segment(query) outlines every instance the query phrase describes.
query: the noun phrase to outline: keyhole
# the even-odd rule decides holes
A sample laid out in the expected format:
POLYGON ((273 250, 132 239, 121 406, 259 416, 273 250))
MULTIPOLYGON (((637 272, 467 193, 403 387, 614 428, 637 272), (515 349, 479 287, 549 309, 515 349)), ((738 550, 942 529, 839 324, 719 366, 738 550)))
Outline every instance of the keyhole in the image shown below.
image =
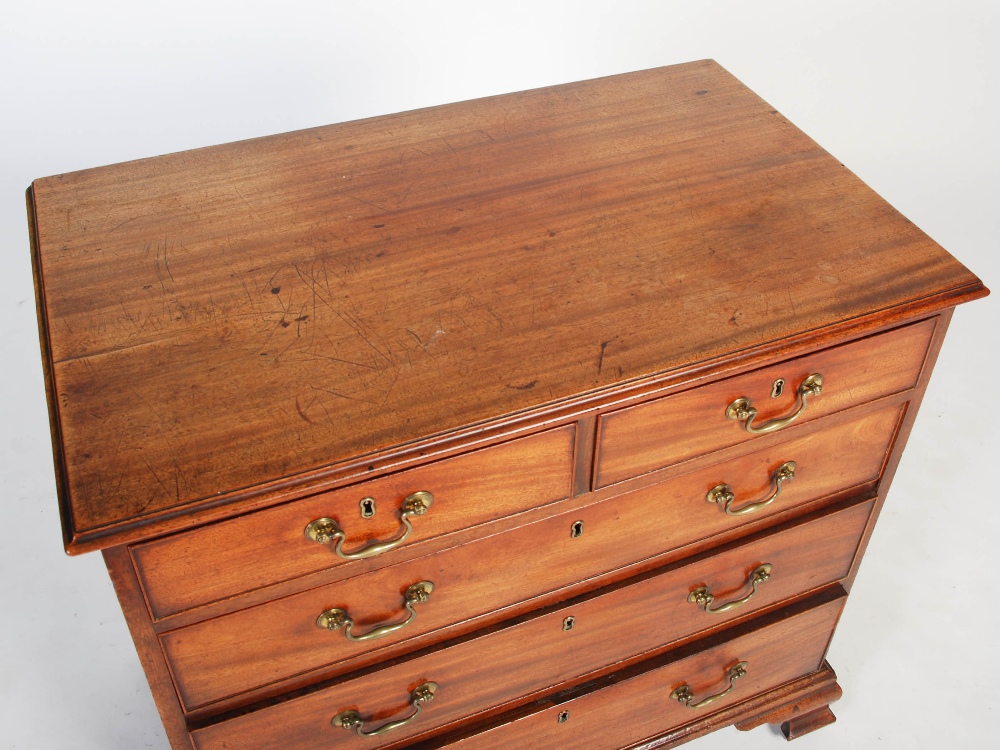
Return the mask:
POLYGON ((563 623, 563 630, 568 631, 572 630, 575 625, 575 617, 571 616, 566 617, 563 623))
POLYGON ((582 536, 584 524, 583 520, 578 520, 573 523, 571 527, 571 538, 577 538, 582 536))
POLYGON ((569 711, 565 710, 558 714, 557 719, 557 723, 566 723, 569 718, 569 711))
POLYGON ((771 394, 771 398, 778 398, 782 394, 785 383, 784 379, 779 378, 774 381, 772 388, 771 394))
POLYGON ((375 514, 376 510, 374 498, 369 497, 365 497, 360 502, 361 516, 364 518, 372 518, 375 514))

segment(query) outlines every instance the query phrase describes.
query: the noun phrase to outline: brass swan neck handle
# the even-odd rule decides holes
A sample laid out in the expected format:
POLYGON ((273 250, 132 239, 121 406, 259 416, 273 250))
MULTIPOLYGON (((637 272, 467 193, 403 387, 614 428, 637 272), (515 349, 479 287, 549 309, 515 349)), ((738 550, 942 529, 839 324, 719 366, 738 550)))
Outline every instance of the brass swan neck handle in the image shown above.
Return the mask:
POLYGON ((726 415, 729 419, 743 422, 746 431, 756 434, 774 432, 791 424, 803 414, 807 406, 807 398, 822 394, 824 380, 822 374, 816 373, 810 375, 802 381, 798 389, 798 406, 795 412, 785 417, 775 419, 758 426, 753 424, 757 411, 749 398, 743 397, 737 399, 726 408, 726 415))

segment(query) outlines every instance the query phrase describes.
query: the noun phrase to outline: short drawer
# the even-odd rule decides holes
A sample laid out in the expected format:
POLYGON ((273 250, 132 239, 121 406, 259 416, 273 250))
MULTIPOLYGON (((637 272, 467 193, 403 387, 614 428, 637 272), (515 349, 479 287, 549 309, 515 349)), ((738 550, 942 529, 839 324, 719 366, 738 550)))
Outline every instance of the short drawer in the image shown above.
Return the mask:
MULTIPOLYGON (((382 743, 433 729, 562 684, 665 647, 677 640, 803 593, 817 590, 846 576, 874 501, 844 503, 839 509, 799 521, 709 557, 666 568, 566 603, 543 614, 462 642, 272 708, 266 708, 196 733, 198 749, 251 746, 233 738, 258 738, 252 746, 283 748, 376 747, 379 740, 364 740, 330 724, 332 718, 347 709, 358 710, 366 720, 366 729, 404 715, 407 692, 427 680, 438 684, 434 699, 411 724, 384 736, 382 743), (743 606, 712 614, 689 600, 692 591, 707 586, 720 595, 714 606, 723 607, 723 598, 745 598, 750 588, 744 583, 753 570, 768 562, 772 575, 743 606)), ((804 666, 798 661, 799 674, 810 670, 820 656, 832 626, 830 621, 811 640, 817 641, 804 666)))
MULTIPOLYGON (((803 611, 801 606, 754 622, 754 630, 720 643, 709 642, 699 648, 682 650, 596 685, 592 691, 561 697, 540 705, 537 710, 448 744, 449 748, 465 750, 502 750, 524 747, 540 750, 585 747, 589 750, 616 750, 651 740, 725 708, 814 672, 820 667, 845 599, 836 597, 803 611), (706 698, 731 689, 728 693, 702 709, 690 707, 706 698), (692 697, 689 705, 679 702, 673 695, 687 687, 692 697), (742 666, 742 676, 733 680, 734 670, 742 666)), ((432 742, 423 747, 438 747, 432 742)))
POLYGON ((304 530, 311 522, 328 517, 345 533, 341 550, 350 555, 374 540, 393 540, 406 531, 401 520, 405 498, 416 492, 430 492, 433 499, 426 513, 407 517, 414 530, 402 544, 408 545, 566 498, 571 492, 574 466, 575 424, 562 427, 341 489, 314 496, 133 547, 133 559, 154 617, 159 618, 213 601, 338 565, 359 567, 361 560, 344 560, 335 553, 335 544, 318 543, 305 537, 304 530), (374 515, 366 519, 361 511, 374 508, 374 515), (366 498, 373 502, 365 508, 362 503, 366 498))
MULTIPOLYGON (((443 638, 460 634, 598 586, 617 570, 641 563, 647 568, 692 554, 684 548, 722 534, 746 534, 755 518, 773 524, 771 517, 878 477, 901 410, 893 408, 737 460, 625 495, 614 497, 477 541, 162 634, 161 642, 183 700, 190 709, 274 682, 321 669, 324 677, 379 661, 443 638), (718 504, 706 502, 706 492, 720 481, 729 481, 739 502, 747 490, 766 483, 768 475, 787 460, 798 460, 799 472, 773 503, 745 516, 729 516, 718 504), (333 632, 316 627, 318 615, 332 609, 344 610, 357 624, 357 633, 411 617, 404 605, 408 588, 425 581, 434 584, 428 599, 411 604, 412 620, 407 626, 378 639, 358 643, 348 641, 343 630, 333 632)), ((741 586, 729 577, 717 585, 741 586)))
POLYGON ((911 388, 917 382, 935 326, 935 318, 742 375, 602 415, 599 419, 598 448, 595 466, 595 487, 602 487, 754 438, 755 434, 746 429, 743 421, 727 417, 728 406, 745 397, 758 412, 750 424, 755 429, 771 421, 801 412, 794 422, 799 423, 911 388), (799 394, 799 386, 814 373, 823 377, 821 394, 807 398, 804 405, 799 394), (780 395, 772 396, 781 380, 780 395))

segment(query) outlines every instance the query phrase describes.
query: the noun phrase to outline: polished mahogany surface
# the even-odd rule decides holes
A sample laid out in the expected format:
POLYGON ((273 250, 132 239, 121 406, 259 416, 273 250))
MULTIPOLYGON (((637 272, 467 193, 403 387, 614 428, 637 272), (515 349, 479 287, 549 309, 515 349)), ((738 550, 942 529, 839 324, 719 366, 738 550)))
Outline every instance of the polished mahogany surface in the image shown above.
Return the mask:
POLYGON ((286 488, 349 461, 354 476, 391 455, 433 444, 430 437, 669 371, 688 368, 837 324, 951 304, 986 293, 978 279, 776 111, 711 60, 268 137, 36 180, 29 191, 43 333, 67 546, 78 551, 161 531, 182 512, 242 502, 279 477, 286 488))

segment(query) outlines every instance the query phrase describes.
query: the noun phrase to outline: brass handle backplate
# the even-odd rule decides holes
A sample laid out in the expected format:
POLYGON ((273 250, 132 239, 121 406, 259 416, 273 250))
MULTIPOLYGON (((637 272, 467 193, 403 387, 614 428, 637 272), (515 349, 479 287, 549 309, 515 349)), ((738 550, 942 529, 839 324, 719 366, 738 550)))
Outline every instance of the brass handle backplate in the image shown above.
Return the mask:
POLYGON ((362 634, 354 634, 355 621, 351 618, 345 609, 335 608, 324 611, 316 620, 316 626, 322 629, 336 631, 343 628, 347 639, 353 642, 361 642, 377 639, 399 631, 410 624, 415 619, 416 613, 414 606, 419 603, 428 601, 434 588, 433 582, 427 581, 421 581, 408 587, 404 595, 404 607, 409 613, 406 619, 401 622, 378 626, 362 634))
POLYGON ((679 702, 692 709, 700 709, 717 701, 729 694, 735 686, 736 681, 747 675, 748 662, 742 661, 730 669, 727 674, 729 682, 729 687, 723 691, 694 703, 694 695, 687 683, 671 691, 670 698, 679 702))
POLYGON ((708 588, 704 586, 695 589, 688 595, 688 601, 702 607, 704 611, 711 614, 724 613, 738 608, 750 601, 757 592, 759 586, 770 579, 773 565, 766 563, 759 566, 752 571, 747 582, 751 587, 751 591, 741 598, 715 607, 711 606, 715 598, 708 588))
POLYGON ((314 520, 305 527, 304 534, 307 539, 322 544, 333 544, 335 553, 344 560, 356 560, 374 557, 398 546, 408 539, 414 529, 409 518, 425 514, 430 508, 433 502, 433 495, 426 491, 417 491, 406 497, 400 509, 400 521, 402 525, 400 532, 391 539, 383 541, 375 541, 353 551, 344 551, 343 546, 346 535, 334 519, 326 517, 314 520))
POLYGON ((414 708, 414 712, 406 718, 389 722, 366 732, 363 727, 364 721, 359 713, 354 710, 343 711, 332 719, 331 723, 335 726, 354 731, 361 737, 373 737, 385 734, 403 727, 412 722, 420 713, 423 704, 430 702, 439 686, 433 682, 427 682, 418 686, 411 692, 410 705, 414 708))
POLYGON ((732 506, 735 500, 735 495, 731 486, 725 483, 719 484, 712 488, 706 495, 706 500, 710 503, 718 504, 728 515, 739 516, 751 513, 761 509, 769 505, 780 495, 783 482, 792 480, 795 476, 797 465, 795 461, 787 461, 782 464, 772 473, 771 478, 774 489, 768 497, 758 502, 750 503, 735 509, 732 506))
POLYGON ((727 407, 726 415, 729 419, 743 422, 747 431, 756 434, 774 432, 794 422, 806 409, 808 397, 821 395, 823 386, 823 376, 817 373, 810 375, 802 381, 798 389, 798 406, 795 412, 785 417, 772 420, 759 426, 754 426, 753 421, 757 414, 757 409, 753 407, 749 398, 743 397, 736 400, 727 407))

